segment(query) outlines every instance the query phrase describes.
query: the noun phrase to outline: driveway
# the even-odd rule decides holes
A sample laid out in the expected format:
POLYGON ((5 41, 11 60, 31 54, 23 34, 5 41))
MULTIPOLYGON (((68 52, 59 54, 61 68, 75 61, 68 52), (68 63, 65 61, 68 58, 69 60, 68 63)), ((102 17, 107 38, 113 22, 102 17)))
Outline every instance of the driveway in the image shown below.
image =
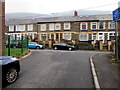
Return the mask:
POLYGON ((70 51, 46 50, 32 50, 32 54, 28 57, 20 61, 21 65, 21 71, 20 71, 18 80, 14 83, 4 88, 94 88, 94 86, 91 71, 90 67, 89 58, 93 53, 98 53, 100 52, 88 51, 70 51))

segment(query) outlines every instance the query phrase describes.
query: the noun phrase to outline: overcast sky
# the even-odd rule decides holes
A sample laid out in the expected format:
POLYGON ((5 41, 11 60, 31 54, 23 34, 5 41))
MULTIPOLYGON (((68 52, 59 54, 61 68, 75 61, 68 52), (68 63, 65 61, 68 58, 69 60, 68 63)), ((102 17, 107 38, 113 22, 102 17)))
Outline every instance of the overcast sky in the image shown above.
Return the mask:
POLYGON ((61 12, 73 10, 85 9, 94 10, 108 10, 112 11, 116 9, 118 6, 118 4, 117 4, 120 0, 6 0, 6 13, 10 13, 23 12, 29 12, 36 13, 47 14, 61 12))

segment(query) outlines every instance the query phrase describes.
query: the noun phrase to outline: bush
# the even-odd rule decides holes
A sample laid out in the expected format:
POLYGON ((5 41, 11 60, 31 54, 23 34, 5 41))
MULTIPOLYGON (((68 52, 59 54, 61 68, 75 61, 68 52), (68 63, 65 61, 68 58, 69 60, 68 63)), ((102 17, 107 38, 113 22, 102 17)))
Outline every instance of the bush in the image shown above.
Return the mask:
POLYGON ((95 50, 94 46, 90 43, 86 42, 80 42, 76 44, 75 43, 75 47, 80 50, 95 50))

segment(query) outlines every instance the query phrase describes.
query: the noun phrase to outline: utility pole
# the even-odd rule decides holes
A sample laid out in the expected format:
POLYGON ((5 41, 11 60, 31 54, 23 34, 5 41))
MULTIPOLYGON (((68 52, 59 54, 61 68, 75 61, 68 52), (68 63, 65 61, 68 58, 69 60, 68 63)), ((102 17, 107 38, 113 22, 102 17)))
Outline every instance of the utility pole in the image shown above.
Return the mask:
POLYGON ((5 0, 0 0, 0 56, 4 56, 5 54, 5 44, 4 46, 5 42, 5 0))

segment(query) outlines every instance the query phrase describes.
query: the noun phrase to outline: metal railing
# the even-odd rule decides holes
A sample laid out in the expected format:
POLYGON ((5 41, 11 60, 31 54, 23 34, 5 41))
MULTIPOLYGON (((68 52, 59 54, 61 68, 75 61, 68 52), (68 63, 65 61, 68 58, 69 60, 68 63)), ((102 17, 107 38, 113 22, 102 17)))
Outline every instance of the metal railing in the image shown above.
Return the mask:
POLYGON ((28 40, 29 42, 28 36, 23 36, 23 35, 20 37, 14 37, 11 35, 7 35, 6 37, 5 50, 5 55, 8 56, 17 56, 21 54, 25 51, 28 50, 28 40))

